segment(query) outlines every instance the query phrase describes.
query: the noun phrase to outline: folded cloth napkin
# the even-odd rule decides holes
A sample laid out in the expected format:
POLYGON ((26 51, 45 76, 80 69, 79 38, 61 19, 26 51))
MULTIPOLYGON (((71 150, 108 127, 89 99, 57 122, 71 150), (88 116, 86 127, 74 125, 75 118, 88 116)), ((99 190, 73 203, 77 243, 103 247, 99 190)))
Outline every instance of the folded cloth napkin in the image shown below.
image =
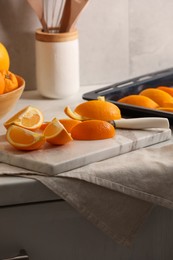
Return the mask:
POLYGON ((151 210, 154 204, 163 206, 172 209, 173 207, 173 154, 173 144, 168 144, 161 147, 153 147, 137 150, 130 153, 121 155, 107 160, 95 163, 70 171, 52 177, 48 176, 42 176, 34 172, 3 164, 0 170, 1 175, 6 174, 17 175, 38 180, 69 203, 89 220, 98 227, 113 238, 117 242, 127 245, 131 243, 138 230, 151 210))

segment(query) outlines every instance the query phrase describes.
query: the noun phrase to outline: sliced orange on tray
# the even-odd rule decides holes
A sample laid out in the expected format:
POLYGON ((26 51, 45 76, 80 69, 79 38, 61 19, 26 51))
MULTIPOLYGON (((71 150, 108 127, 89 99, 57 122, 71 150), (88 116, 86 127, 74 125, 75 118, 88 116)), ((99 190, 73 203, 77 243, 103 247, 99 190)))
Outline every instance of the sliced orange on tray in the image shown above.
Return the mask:
POLYGON ((40 110, 32 106, 28 106, 21 110, 13 116, 7 121, 4 124, 4 125, 8 130, 8 127, 12 125, 13 124, 19 126, 20 126, 27 129, 34 130, 39 129, 42 124, 44 120, 43 115, 40 110))
POLYGON ((170 95, 173 96, 173 88, 166 86, 159 86, 156 88, 166 92, 170 95))
POLYGON ((8 129, 6 135, 7 140, 11 145, 17 149, 22 150, 27 150, 29 151, 39 149, 43 146, 45 142, 45 138, 43 134, 37 133, 27 129, 15 125, 11 125, 8 129))
POLYGON ((55 118, 46 126, 46 127, 43 133, 43 134, 45 137, 47 142, 54 145, 63 145, 73 140, 71 136, 67 131, 63 125, 55 118))
POLYGON ((160 89, 154 88, 148 88, 140 92, 140 95, 145 96, 152 99, 154 101, 161 107, 165 106, 164 105, 164 103, 173 103, 173 97, 171 95, 160 89))
POLYGON ((118 100, 118 102, 132 105, 141 106, 152 109, 154 109, 158 107, 158 104, 154 101, 148 97, 140 95, 128 95, 130 96, 126 96, 118 100))

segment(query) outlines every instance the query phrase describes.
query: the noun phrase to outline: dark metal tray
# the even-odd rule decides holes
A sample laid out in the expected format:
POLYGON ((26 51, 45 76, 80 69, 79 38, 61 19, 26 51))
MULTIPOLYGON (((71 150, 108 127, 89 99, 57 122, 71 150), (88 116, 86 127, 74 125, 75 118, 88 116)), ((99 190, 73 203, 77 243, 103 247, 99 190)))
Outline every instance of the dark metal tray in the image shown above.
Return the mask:
POLYGON ((147 88, 154 88, 160 85, 168 86, 173 88, 173 67, 168 69, 164 70, 144 75, 134 78, 118 83, 108 86, 83 94, 83 99, 88 100, 92 100, 97 99, 98 96, 105 96, 105 99, 115 104, 120 108, 122 116, 125 117, 165 117, 169 119, 170 124, 173 124, 173 113, 167 112, 136 106, 121 103, 117 101, 119 99, 128 95, 137 94, 143 90, 147 88))

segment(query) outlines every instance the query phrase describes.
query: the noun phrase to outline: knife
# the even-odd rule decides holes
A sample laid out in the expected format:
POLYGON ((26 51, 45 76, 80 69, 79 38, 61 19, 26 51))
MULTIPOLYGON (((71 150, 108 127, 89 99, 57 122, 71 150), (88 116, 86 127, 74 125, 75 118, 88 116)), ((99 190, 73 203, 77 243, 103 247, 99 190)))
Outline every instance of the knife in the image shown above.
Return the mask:
POLYGON ((145 118, 140 118, 124 119, 108 121, 116 128, 131 129, 138 129, 155 128, 160 128, 169 129, 169 121, 167 118, 157 117, 143 117, 145 118))

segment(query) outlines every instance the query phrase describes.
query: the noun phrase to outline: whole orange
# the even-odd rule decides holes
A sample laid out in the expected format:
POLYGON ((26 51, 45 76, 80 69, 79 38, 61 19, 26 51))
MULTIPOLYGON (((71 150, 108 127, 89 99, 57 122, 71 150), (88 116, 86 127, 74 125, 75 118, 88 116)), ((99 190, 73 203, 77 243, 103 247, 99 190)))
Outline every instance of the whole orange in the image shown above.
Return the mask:
POLYGON ((3 76, 1 72, 0 73, 0 95, 4 93, 5 85, 4 77, 3 76))
POLYGON ((10 60, 8 52, 5 46, 1 43, 0 44, 0 70, 9 70, 10 64, 10 60))
POLYGON ((6 93, 11 91, 17 88, 18 86, 18 81, 14 73, 10 72, 11 71, 2 70, 1 72, 3 77, 4 77, 5 84, 4 93, 6 93))

